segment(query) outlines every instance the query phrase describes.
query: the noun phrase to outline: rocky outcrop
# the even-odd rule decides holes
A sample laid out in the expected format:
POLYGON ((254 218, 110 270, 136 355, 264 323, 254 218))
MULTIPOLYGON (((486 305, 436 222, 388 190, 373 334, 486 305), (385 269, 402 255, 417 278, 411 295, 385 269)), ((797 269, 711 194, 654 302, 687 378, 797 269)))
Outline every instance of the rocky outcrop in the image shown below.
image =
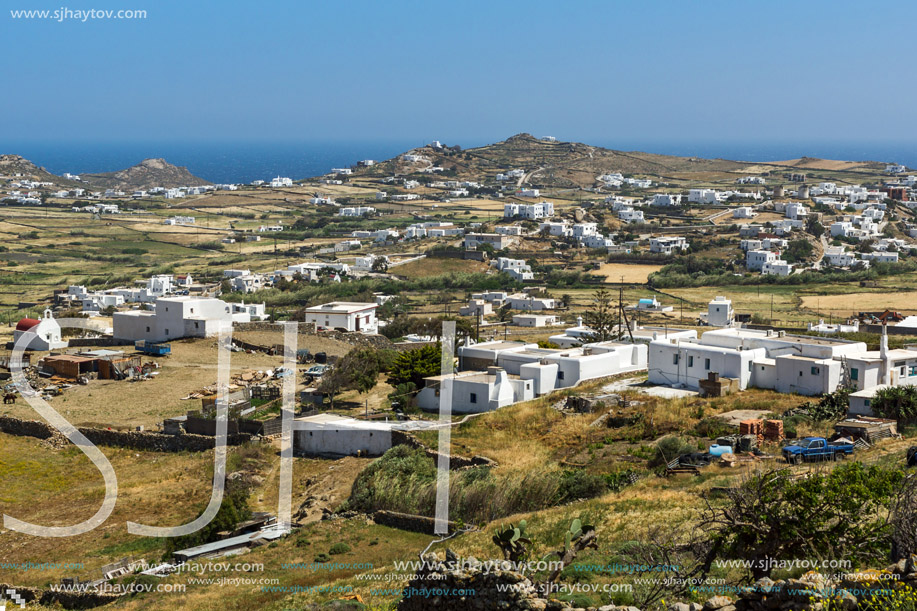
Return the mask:
MULTIPOLYGON (((426 554, 421 568, 410 581, 398 606, 398 611, 421 611, 434 608, 449 611, 502 609, 508 611, 559 611, 575 609, 567 603, 542 596, 545 591, 520 572, 515 571, 510 562, 488 561, 486 565, 472 557, 461 559, 447 550, 445 561, 434 554, 426 554)), ((881 570, 868 570, 840 575, 836 579, 814 572, 806 573, 797 579, 773 580, 765 578, 748 587, 738 589, 722 586, 735 597, 721 594, 710 598, 704 604, 679 602, 667 605, 667 611, 818 611, 829 608, 839 611, 857 611, 862 608, 876 608, 872 602, 861 606, 859 602, 890 591, 913 591, 917 586, 917 554, 881 570)), ((640 611, 636 608, 607 605, 585 611, 640 611)))
MULTIPOLYGON (((860 608, 860 601, 890 590, 897 590, 906 587, 912 590, 917 588, 917 554, 890 566, 883 570, 870 569, 839 575, 836 579, 816 572, 809 572, 796 579, 772 580, 768 578, 762 578, 749 587, 739 590, 735 601, 727 596, 716 596, 708 600, 703 607, 704 611, 787 611, 816 610, 828 607, 842 611, 854 611, 860 608)), ((684 609, 675 609, 674 605, 669 607, 669 611, 688 611, 684 609)))
MULTIPOLYGON (((504 561, 485 565, 473 557, 459 559, 447 551, 447 560, 441 560, 434 554, 427 554, 424 558, 424 564, 405 589, 405 595, 399 603, 397 611, 424 611, 431 609, 450 611, 488 611, 494 609, 506 611, 561 611, 574 608, 565 602, 541 597, 536 585, 523 574, 513 570, 511 563, 504 561)), ((635 608, 606 605, 588 611, 640 611, 635 608)))
POLYGON ((177 187, 209 185, 209 182, 191 174, 186 167, 175 166, 160 158, 155 159, 146 159, 134 166, 120 171, 94 174, 82 174, 81 178, 95 188, 130 190, 146 190, 154 187, 173 188, 177 187))

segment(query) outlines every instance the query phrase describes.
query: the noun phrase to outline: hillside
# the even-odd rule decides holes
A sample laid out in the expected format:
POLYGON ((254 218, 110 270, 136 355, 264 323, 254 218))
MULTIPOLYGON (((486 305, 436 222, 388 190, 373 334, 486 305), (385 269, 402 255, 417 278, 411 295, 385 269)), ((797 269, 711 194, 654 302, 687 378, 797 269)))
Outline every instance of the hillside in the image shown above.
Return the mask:
POLYGON ((589 188, 597 185, 596 177, 606 173, 618 173, 651 178, 668 183, 696 179, 704 181, 711 178, 733 180, 730 176, 788 171, 802 169, 817 169, 846 172, 881 174, 884 164, 873 162, 834 161, 811 158, 766 163, 665 155, 633 151, 622 151, 574 142, 547 141, 523 132, 495 144, 463 150, 426 146, 410 151, 429 159, 430 163, 407 163, 399 157, 354 172, 357 176, 378 177, 395 174, 411 174, 430 164, 454 171, 457 178, 472 180, 492 179, 495 173, 514 168, 522 168, 528 172, 522 183, 545 188, 589 188))
POLYGON ((39 182, 52 182, 57 185, 68 186, 76 186, 81 184, 75 181, 66 180, 49 172, 45 169, 36 165, 32 162, 19 155, 9 154, 0 155, 0 177, 7 178, 22 178, 39 182))
POLYGON ((175 187, 207 185, 211 183, 191 174, 186 167, 175 166, 160 158, 155 159, 146 159, 134 166, 120 171, 94 174, 83 174, 82 179, 97 188, 128 190, 146 189, 157 187, 171 188, 175 187))

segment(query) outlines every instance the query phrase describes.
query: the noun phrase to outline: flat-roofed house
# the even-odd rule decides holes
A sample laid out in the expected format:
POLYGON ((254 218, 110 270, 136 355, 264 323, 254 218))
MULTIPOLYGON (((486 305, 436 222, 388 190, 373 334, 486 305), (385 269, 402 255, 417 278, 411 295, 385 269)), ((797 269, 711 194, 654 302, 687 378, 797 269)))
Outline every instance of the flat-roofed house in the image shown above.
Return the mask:
POLYGON ((316 328, 325 329, 340 328, 350 332, 360 332, 368 334, 375 334, 378 329, 378 323, 375 311, 379 304, 373 303, 349 302, 332 302, 308 308, 305 312, 305 322, 315 324, 316 328))

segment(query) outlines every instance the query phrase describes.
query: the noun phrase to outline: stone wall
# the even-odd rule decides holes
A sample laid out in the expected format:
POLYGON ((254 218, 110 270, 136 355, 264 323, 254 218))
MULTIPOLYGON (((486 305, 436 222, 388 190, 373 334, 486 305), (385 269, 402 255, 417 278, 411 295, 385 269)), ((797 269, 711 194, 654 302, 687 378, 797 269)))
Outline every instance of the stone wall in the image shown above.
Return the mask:
MULTIPOLYGON (((183 435, 171 435, 153 432, 120 431, 83 427, 78 427, 79 431, 93 443, 97 445, 127 448, 146 451, 171 452, 189 451, 194 452, 208 451, 214 448, 215 442, 213 437, 187 434, 183 435)), ((44 422, 23 420, 4 416, 0 418, 0 432, 12 435, 33 437, 45 440, 53 440, 56 445, 65 445, 70 443, 59 431, 44 422)), ((227 436, 227 445, 233 446, 248 443, 252 436, 244 433, 227 436)))
MULTIPOLYGON (((439 457, 439 452, 429 448, 409 433, 401 431, 396 431, 392 430, 392 446, 399 445, 407 445, 414 448, 422 449, 426 455, 438 463, 439 457)), ((449 456, 450 461, 449 466, 450 470, 459 470, 473 467, 488 466, 496 466, 496 462, 484 456, 480 456, 466 457, 453 454, 449 456)))
POLYGON ((95 338, 65 338, 68 342, 68 347, 90 347, 105 346, 112 347, 129 346, 134 347, 134 342, 130 340, 120 339, 107 336, 95 338))
MULTIPOLYGON (((9 589, 15 590, 17 595, 28 605, 35 603, 44 606, 54 606, 59 605, 65 609, 86 609, 109 604, 118 599, 121 595, 108 593, 73 591, 62 591, 58 592, 22 586, 0 583, 0 588, 4 593, 9 589)), ((6 609, 19 609, 19 605, 15 604, 10 600, 11 596, 7 594, 6 609)))
MULTIPOLYGON (((389 511, 385 510, 380 510, 373 513, 373 521, 377 524, 399 529, 427 534, 434 534, 435 519, 430 517, 389 511)), ((450 520, 447 524, 450 533, 454 532, 455 528, 455 523, 450 520)))

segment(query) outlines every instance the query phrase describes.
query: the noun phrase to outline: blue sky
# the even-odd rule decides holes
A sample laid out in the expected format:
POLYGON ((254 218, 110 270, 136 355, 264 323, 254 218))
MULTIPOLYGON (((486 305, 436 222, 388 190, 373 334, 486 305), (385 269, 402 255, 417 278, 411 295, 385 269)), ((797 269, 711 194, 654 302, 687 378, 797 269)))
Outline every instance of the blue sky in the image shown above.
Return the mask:
POLYGON ((0 39, 5 50, 5 92, 0 101, 4 123, 0 140, 344 140, 493 141, 521 131, 580 141, 812 141, 900 141, 914 137, 917 85, 910 68, 917 44, 911 30, 917 19, 917 3, 900 3, 882 12, 861 1, 677 1, 372 2, 104 0, 6 0, 0 19, 0 39), (146 9, 146 20, 53 21, 13 19, 8 10, 62 8, 72 9, 146 9))

